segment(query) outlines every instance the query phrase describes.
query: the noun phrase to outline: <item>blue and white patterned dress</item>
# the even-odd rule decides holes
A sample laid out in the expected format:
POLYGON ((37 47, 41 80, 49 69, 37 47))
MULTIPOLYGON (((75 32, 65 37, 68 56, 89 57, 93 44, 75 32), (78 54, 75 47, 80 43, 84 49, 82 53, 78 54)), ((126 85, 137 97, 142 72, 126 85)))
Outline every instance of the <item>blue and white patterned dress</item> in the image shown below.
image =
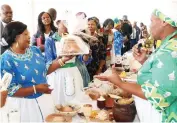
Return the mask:
POLYGON ((34 94, 21 98, 13 97, 14 94, 21 88, 23 88, 32 87, 33 85, 44 84, 46 83, 46 76, 48 67, 45 62, 44 58, 41 52, 38 48, 34 47, 30 47, 26 50, 25 54, 16 54, 14 53, 10 50, 8 50, 2 55, 1 60, 1 68, 0 66, 2 76, 7 72, 11 73, 13 76, 12 80, 8 89, 8 93, 9 97, 7 100, 7 103, 10 108, 9 110, 12 110, 12 108, 16 110, 20 113, 20 118, 18 119, 22 122, 42 122, 43 120, 43 116, 40 107, 38 103, 38 99, 42 94, 43 93, 38 93, 34 94))
POLYGON ((113 28, 114 36, 114 40, 112 50, 111 58, 111 62, 112 64, 116 63, 117 59, 121 56, 121 49, 123 45, 123 36, 118 30, 114 29, 113 28))

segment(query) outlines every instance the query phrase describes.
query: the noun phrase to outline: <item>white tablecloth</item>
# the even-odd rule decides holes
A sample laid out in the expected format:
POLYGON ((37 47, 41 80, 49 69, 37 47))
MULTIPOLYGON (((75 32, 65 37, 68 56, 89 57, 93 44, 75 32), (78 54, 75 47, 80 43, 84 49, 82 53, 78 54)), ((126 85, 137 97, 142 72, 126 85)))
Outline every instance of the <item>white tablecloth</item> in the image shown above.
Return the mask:
MULTIPOLYGON (((75 99, 73 102, 69 102, 71 103, 81 105, 81 107, 85 104, 91 104, 93 108, 93 110, 98 110, 97 106, 97 102, 92 100, 87 96, 89 95, 85 95, 85 92, 81 93, 81 97, 80 95, 81 98, 78 100, 76 101, 75 99)), ((73 116, 72 122, 75 123, 84 123, 85 121, 86 120, 82 118, 77 115, 74 117, 73 116)), ((135 122, 139 122, 139 119, 137 115, 136 116, 134 122, 135 123, 135 122)), ((47 104, 47 100, 49 99, 44 99, 45 103, 46 104, 47 104)))
MULTIPOLYGON (((54 113, 54 109, 53 111, 54 105, 53 100, 51 95, 47 94, 46 94, 43 96, 44 97, 39 99, 39 103, 43 113, 44 117, 44 120, 46 116, 52 113, 54 113), (47 109, 51 108, 50 109, 50 110, 47 109)), ((85 104, 92 104, 93 110, 98 110, 97 106, 96 101, 92 101, 88 96, 89 95, 84 94, 86 93, 84 92, 80 94, 80 99, 78 100, 72 100, 74 101, 68 103, 71 103, 81 105, 81 106, 85 104)), ((76 122, 79 123, 85 122, 85 119, 83 119, 77 115, 78 116, 73 117, 73 120, 72 121, 76 123, 76 122)), ((7 119, 5 120, 3 119, 4 115, 3 117, 3 112, 5 111, 5 107, 1 109, 0 110, 0 122, 3 121, 7 121, 7 119)), ((111 74, 111 69, 109 69, 103 74, 107 75, 111 74)), ((135 122, 139 122, 139 119, 137 115, 134 121, 135 122)), ((14 117, 15 119, 15 116, 14 117)))
MULTIPOLYGON (((78 100, 76 101, 75 99, 73 102, 69 102, 71 103, 80 105, 81 107, 85 104, 91 104, 93 108, 93 110, 98 110, 97 106, 97 102, 92 100, 88 97, 89 96, 84 93, 86 92, 81 93, 81 96, 79 97, 82 97, 78 100)), ((74 117, 73 116, 72 122, 77 123, 81 123, 85 122, 85 119, 82 118, 77 115, 74 117)), ((139 122, 139 119, 137 115, 136 116, 134 122, 139 122)), ((48 103, 46 101, 49 99, 44 99, 45 103, 46 104, 48 103)))
MULTIPOLYGON (((40 99, 41 109, 43 109, 43 113, 44 117, 45 117, 50 114, 55 112, 52 112, 53 109, 51 109, 55 106, 53 104, 52 97, 49 95, 45 95, 44 98, 42 98, 40 99), (47 110, 45 109, 50 109, 47 107, 50 107, 51 110, 47 110)), ((83 106, 81 105, 87 104, 91 104, 93 108, 93 110, 98 110, 97 106, 97 102, 96 101, 92 101, 84 92, 82 94, 81 92, 81 96, 80 100, 73 100, 75 101, 69 103, 72 103, 77 104, 83 106)), ((5 107, 1 109, 0 110, 0 121, 1 123, 8 122, 8 119, 4 118, 7 117, 2 115, 5 113, 3 113, 5 109, 5 107)), ((73 116, 72 122, 79 123, 84 123, 85 121, 85 119, 83 119, 77 115, 74 118, 73 116)), ((139 122, 139 117, 138 119, 137 115, 134 121, 135 122, 139 122)), ((11 121, 18 121, 18 119, 14 119, 11 121)), ((14 118, 16 117, 15 115, 14 118)))

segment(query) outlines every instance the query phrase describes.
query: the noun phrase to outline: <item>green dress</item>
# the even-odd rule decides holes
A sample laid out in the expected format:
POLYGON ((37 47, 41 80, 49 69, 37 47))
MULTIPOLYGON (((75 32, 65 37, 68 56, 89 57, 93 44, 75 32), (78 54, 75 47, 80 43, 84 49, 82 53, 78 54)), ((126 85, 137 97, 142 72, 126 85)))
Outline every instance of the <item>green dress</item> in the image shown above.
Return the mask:
POLYGON ((162 113, 162 122, 177 122, 177 39, 175 38, 171 38, 177 35, 177 31, 170 35, 164 40, 159 48, 155 50, 155 51, 143 65, 139 72, 138 71, 138 76, 137 80, 139 85, 141 85, 142 90, 144 93, 146 98, 159 113, 162 113))

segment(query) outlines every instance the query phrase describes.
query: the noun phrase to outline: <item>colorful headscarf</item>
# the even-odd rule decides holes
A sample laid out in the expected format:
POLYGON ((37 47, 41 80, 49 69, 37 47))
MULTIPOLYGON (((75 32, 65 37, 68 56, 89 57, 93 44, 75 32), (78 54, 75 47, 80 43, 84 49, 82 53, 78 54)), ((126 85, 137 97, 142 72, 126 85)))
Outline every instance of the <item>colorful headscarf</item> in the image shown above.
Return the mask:
POLYGON ((160 0, 159 3, 160 1, 159 7, 156 7, 159 9, 155 9, 153 12, 153 14, 162 20, 170 24, 171 26, 176 27, 177 27, 177 0, 160 0))
POLYGON ((117 18, 115 18, 114 21, 114 27, 116 27, 121 24, 121 21, 117 18))
POLYGON ((177 21, 172 20, 171 18, 167 16, 157 9, 155 9, 153 13, 153 14, 162 20, 170 24, 171 26, 176 27, 177 27, 177 21))

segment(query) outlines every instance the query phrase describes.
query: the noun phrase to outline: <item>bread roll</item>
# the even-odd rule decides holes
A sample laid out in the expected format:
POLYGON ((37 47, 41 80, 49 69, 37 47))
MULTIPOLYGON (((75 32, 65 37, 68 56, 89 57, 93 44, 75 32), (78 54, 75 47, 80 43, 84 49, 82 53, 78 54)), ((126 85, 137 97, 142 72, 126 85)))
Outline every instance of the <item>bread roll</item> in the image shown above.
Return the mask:
POLYGON ((92 100, 96 100, 100 97, 100 93, 98 91, 94 90, 89 90, 85 92, 87 93, 85 94, 89 95, 89 96, 92 100))
POLYGON ((65 122, 65 118, 61 116, 58 116, 53 118, 53 122, 65 122))
POLYGON ((62 106, 61 105, 57 105, 55 106, 57 110, 61 110, 62 106))
POLYGON ((66 106, 62 108, 62 111, 65 112, 72 112, 73 110, 70 106, 66 106))

